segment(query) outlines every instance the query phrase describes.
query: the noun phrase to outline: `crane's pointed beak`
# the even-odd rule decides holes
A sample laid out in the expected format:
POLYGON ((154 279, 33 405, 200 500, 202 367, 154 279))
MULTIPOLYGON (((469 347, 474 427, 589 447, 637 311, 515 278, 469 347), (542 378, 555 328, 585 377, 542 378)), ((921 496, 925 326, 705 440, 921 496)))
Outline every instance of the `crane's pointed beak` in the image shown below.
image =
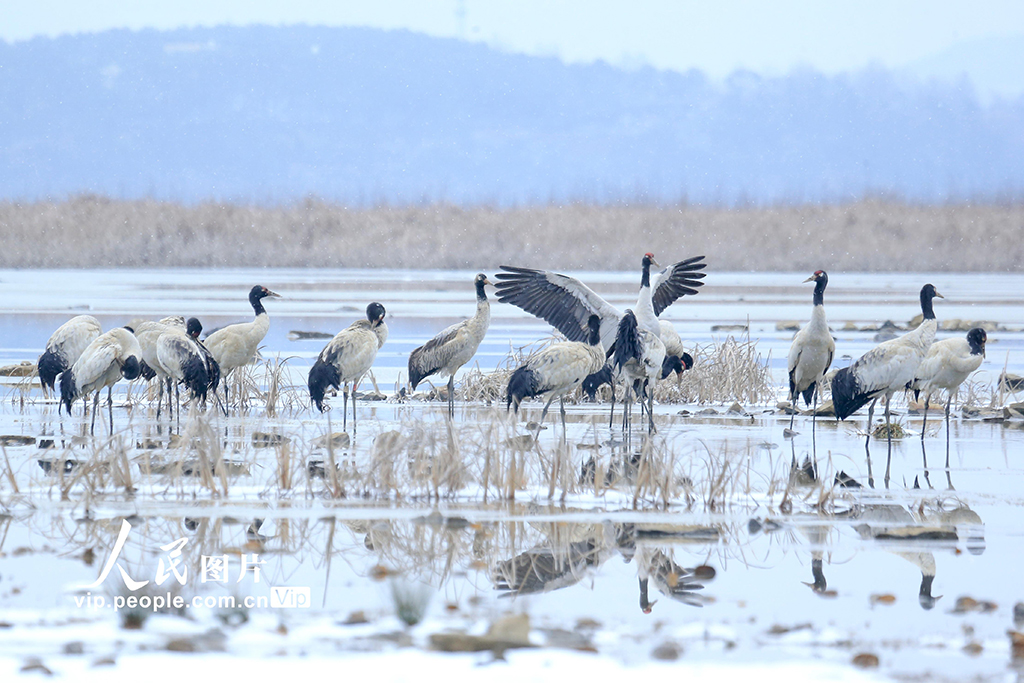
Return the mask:
POLYGON ((809 282, 816 281, 816 277, 817 276, 813 275, 801 282, 805 283, 809 282))
POLYGON ((935 297, 938 298, 944 299, 945 297, 937 291, 935 293, 935 297))
POLYGON ((487 278, 485 277, 483 284, 486 285, 494 286, 492 282, 487 278))
POLYGON ((285 298, 279 294, 270 290, 267 290, 268 293, 267 293, 266 297, 273 298, 285 298))

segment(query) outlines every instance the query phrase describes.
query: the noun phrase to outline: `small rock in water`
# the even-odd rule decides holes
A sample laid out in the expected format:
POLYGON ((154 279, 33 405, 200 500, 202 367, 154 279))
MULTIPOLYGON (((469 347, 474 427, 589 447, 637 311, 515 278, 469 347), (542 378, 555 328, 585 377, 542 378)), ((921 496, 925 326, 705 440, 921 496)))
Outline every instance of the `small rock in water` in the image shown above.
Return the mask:
POLYGON ((314 340, 328 340, 333 339, 333 334, 315 331, 307 331, 293 330, 288 332, 288 337, 291 341, 314 340))
POLYGON ((700 565, 693 570, 694 577, 703 581, 707 581, 715 578, 717 572, 714 568, 708 565, 700 565))
POLYGON ((716 324, 711 327, 711 332, 744 332, 748 331, 747 325, 741 324, 716 324))
POLYGON ((36 445, 36 438, 27 436, 15 435, 0 435, 0 446, 9 447, 25 446, 36 445))
POLYGON ((767 441, 759 444, 759 448, 763 450, 771 450, 779 448, 779 445, 774 443, 768 442, 767 441))
POLYGON ((1011 655, 1013 660, 1018 661, 1024 660, 1024 633, 1013 631, 1008 631, 1011 641, 1011 655))
POLYGON ((656 660, 665 661, 673 661, 678 660, 683 653, 683 648, 678 644, 671 642, 665 642, 656 647, 651 653, 651 657, 656 660))
POLYGON ((983 650, 983 646, 979 643, 975 641, 973 641, 964 646, 963 651, 968 655, 973 656, 977 656, 981 654, 983 650))
POLYGON ((791 439, 800 433, 788 428, 785 428, 783 433, 784 439, 791 439))
POLYGON ((719 412, 713 408, 706 408, 696 412, 695 415, 702 416, 719 415, 719 412))
POLYGON ((366 392, 355 392, 355 399, 366 401, 385 401, 388 397, 381 392, 375 391, 370 391, 366 392))
POLYGON ((1024 602, 1019 602, 1014 605, 1013 611, 1013 615, 1015 626, 1021 628, 1024 624, 1024 602))
POLYGON ((777 331, 798 331, 800 328, 800 322, 795 320, 791 320, 787 321, 778 321, 775 327, 777 331))
POLYGON ((548 427, 542 425, 534 421, 529 421, 524 427, 529 431, 539 431, 548 429, 548 427))
POLYGON ((46 676, 53 676, 53 671, 46 667, 38 657, 31 657, 26 660, 25 664, 21 667, 20 672, 23 673, 38 672, 46 676))
POLYGON ((886 424, 884 423, 877 426, 872 432, 872 437, 876 439, 888 439, 891 434, 891 439, 899 439, 906 438, 909 434, 899 423, 892 423, 886 424))
POLYGON ((37 370, 36 365, 28 361, 23 361, 18 364, 0 367, 0 376, 17 377, 25 377, 37 375, 37 370))
POLYGON ((788 401, 784 401, 777 403, 776 408, 784 414, 789 415, 799 414, 800 412, 798 409, 794 408, 793 404, 788 401))
POLYGON ((891 594, 872 594, 869 599, 872 605, 880 604, 881 605, 893 605, 896 601, 896 597, 891 594))
POLYGON ((877 655, 870 653, 859 653, 853 657, 852 664, 861 668, 877 668, 880 663, 879 657, 877 655))
POLYGON ((727 414, 733 414, 746 415, 746 413, 742 406, 737 402, 732 403, 727 410, 727 414))

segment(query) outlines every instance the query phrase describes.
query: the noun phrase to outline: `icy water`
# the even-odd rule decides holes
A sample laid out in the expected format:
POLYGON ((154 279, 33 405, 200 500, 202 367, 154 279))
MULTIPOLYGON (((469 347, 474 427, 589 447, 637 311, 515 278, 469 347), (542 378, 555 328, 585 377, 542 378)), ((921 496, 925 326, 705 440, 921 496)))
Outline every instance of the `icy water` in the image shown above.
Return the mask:
MULTIPOLYGON (((912 437, 895 442, 886 486, 886 442, 865 443, 863 414, 846 423, 825 419, 797 418, 795 439, 782 437, 789 420, 770 400, 727 414, 729 403, 655 406, 659 433, 649 442, 637 428, 627 449, 607 426, 607 406, 569 405, 567 437, 550 417, 537 445, 510 446, 526 432, 494 406, 460 403, 450 432, 441 402, 362 401, 352 445, 326 449, 315 440, 340 428, 340 396, 327 419, 302 406, 305 374, 325 340, 291 341, 290 331, 336 333, 375 300, 387 306, 390 335, 373 368, 378 387, 389 396, 404 377, 408 353, 442 328, 473 313, 472 273, 296 270, 0 272, 0 366, 36 359, 51 332, 70 316, 88 311, 108 327, 171 314, 197 315, 208 329, 252 318, 245 293, 258 282, 284 295, 266 303, 272 322, 261 356, 284 364, 273 416, 257 400, 226 418, 212 411, 204 422, 159 423, 140 386, 117 385, 111 439, 104 409, 91 438, 78 406, 68 419, 29 382, 7 377, 0 412, 4 460, 0 474, 0 672, 16 674, 33 656, 55 672, 76 673, 113 659, 108 675, 165 650, 219 652, 250 657, 336 656, 453 647, 483 647, 479 663, 523 639, 549 653, 585 652, 636 668, 671 658, 693 666, 753 663, 822 663, 833 676, 852 672, 855 655, 877 655, 884 677, 1001 680, 1017 675, 1007 631, 1015 628, 1013 607, 1024 598, 1019 568, 1024 520, 1024 420, 992 410, 952 421, 947 470, 945 433, 934 415, 922 450, 920 417, 896 409, 912 437), (152 616, 138 630, 122 628, 130 612, 96 604, 143 596, 274 598, 278 606, 247 609, 197 605, 152 616), (672 484, 649 483, 621 462, 646 447, 671 474, 672 484), (790 462, 816 454, 822 485, 789 480, 790 462), (103 586, 88 589, 105 568, 126 519, 131 528, 103 586), (599 491, 576 484, 588 459, 607 482, 599 491), (228 576, 203 575, 204 558, 227 558, 228 576), (442 459, 455 451, 459 476, 442 481, 442 459), (840 469, 862 485, 859 489, 830 486, 840 469), (202 458, 227 461, 209 477, 188 474, 209 466, 202 458), (552 487, 548 470, 561 458, 563 470, 552 487), (174 446, 181 435, 200 444, 193 449, 174 446), (145 588, 127 589, 122 570, 145 588), (528 615, 527 628, 508 614, 528 615), (388 447, 399 456, 382 465, 388 447)), ((972 382, 991 389, 1002 371, 1024 375, 1024 309, 1014 297, 1024 277, 1007 275, 832 275, 825 301, 841 367, 874 345, 874 332, 843 330, 913 317, 921 284, 932 281, 946 298, 935 305, 939 320, 992 321, 987 358, 972 382)), ((804 274, 710 273, 702 293, 666 311, 683 338, 696 346, 748 335, 771 370, 781 399, 791 331, 776 331, 778 320, 806 321, 812 292, 804 274), (749 326, 747 331, 712 331, 722 325, 749 326)), ((515 349, 551 335, 549 326, 510 306, 494 303, 490 332, 474 363, 487 373, 515 349)), ((623 309, 635 300, 635 273, 583 273, 578 276, 623 309)), ((533 402, 522 420, 539 418, 540 405, 533 402)), ((265 391, 268 377, 255 371, 252 379, 265 391)), ((1023 399, 1007 393, 998 407, 1023 399)))

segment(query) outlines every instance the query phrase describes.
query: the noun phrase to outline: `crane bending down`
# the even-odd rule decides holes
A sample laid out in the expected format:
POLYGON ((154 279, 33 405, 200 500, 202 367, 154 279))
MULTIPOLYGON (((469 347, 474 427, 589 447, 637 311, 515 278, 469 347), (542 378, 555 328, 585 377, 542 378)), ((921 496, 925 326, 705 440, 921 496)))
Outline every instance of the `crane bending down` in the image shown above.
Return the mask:
POLYGON ((102 333, 101 325, 95 317, 86 314, 74 317, 59 327, 50 337, 43 352, 37 362, 38 373, 44 392, 48 394, 54 391, 56 378, 74 364, 89 345, 94 340, 102 333))
POLYGON ((141 352, 138 342, 130 328, 116 328, 97 337, 84 351, 72 367, 60 375, 61 400, 70 417, 73 404, 80 396, 87 400, 89 394, 94 392, 93 413, 90 431, 94 432, 96 413, 102 388, 108 388, 108 403, 111 407, 111 433, 113 432, 112 417, 112 385, 122 378, 132 380, 139 376, 141 352))
POLYGON ((542 423, 554 398, 559 398, 564 437, 565 423, 564 396, 581 384, 586 377, 600 369, 606 361, 600 338, 601 318, 595 314, 588 319, 590 335, 587 343, 569 341, 553 344, 532 356, 511 375, 507 389, 507 408, 511 406, 517 415, 521 401, 526 397, 546 395, 547 399, 538 423, 542 423))

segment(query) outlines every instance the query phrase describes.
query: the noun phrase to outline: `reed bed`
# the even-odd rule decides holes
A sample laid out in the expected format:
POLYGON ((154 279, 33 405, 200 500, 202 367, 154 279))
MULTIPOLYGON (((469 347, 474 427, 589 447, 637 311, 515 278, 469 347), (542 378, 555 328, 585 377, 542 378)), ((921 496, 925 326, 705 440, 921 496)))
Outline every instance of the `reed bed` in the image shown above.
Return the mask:
POLYGON ((362 267, 478 269, 503 263, 527 263, 540 268, 634 270, 637 254, 621 249, 622 235, 630 234, 644 249, 673 257, 704 252, 716 270, 812 270, 828 263, 829 270, 906 271, 906 253, 915 252, 913 267, 921 271, 1020 271, 1024 262, 1024 244, 1017 237, 1024 218, 1024 204, 973 204, 918 206, 893 201, 869 200, 830 206, 813 205, 731 209, 688 205, 671 206, 574 204, 505 208, 441 204, 354 209, 314 199, 276 208, 208 202, 190 206, 152 200, 123 201, 85 194, 62 201, 0 202, 0 228, 5 240, 0 259, 2 268, 191 267, 362 267), (60 249, 39 249, 41 243, 62 245, 60 249))

